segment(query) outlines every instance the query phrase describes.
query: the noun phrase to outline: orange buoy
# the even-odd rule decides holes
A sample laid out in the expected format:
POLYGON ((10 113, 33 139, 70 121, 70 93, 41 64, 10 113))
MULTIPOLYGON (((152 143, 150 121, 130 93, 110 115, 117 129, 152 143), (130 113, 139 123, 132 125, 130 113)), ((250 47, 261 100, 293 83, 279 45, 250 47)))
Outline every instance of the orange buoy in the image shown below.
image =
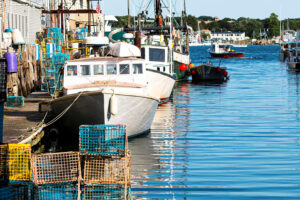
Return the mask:
POLYGON ((193 68, 194 66, 195 65, 191 63, 190 65, 189 63, 189 68, 193 68))
POLYGON ((185 64, 181 64, 180 67, 181 72, 182 71, 186 71, 187 70, 187 66, 185 64))

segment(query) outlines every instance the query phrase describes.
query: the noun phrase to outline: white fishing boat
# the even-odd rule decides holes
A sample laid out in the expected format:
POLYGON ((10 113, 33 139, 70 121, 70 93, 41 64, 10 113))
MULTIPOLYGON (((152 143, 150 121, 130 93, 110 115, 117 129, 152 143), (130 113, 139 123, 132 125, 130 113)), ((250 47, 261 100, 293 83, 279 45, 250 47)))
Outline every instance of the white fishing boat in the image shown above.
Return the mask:
POLYGON ((246 44, 232 44, 233 47, 244 48, 248 47, 248 45, 246 44))
POLYGON ((170 61, 169 63, 169 52, 168 47, 164 46, 144 45, 143 45, 141 49, 142 58, 144 58, 146 62, 146 72, 147 78, 152 85, 153 93, 157 90, 159 97, 160 95, 160 103, 164 103, 168 101, 171 95, 176 79, 176 75, 173 71, 172 66, 170 61))
POLYGON ((294 48, 289 48, 289 54, 287 62, 287 67, 289 71, 298 72, 300 72, 300 48, 298 44, 299 44, 299 33, 297 30, 296 47, 294 48))
POLYGON ((83 124, 87 124, 91 125, 98 124, 122 124, 126 125, 127 135, 131 137, 147 132, 150 128, 159 102, 159 97, 155 96, 151 93, 148 81, 146 77, 146 66, 144 60, 136 57, 128 57, 124 58, 107 56, 107 57, 88 58, 68 61, 65 65, 64 69, 63 96, 56 99, 51 102, 51 114, 55 116, 63 115, 59 120, 65 129, 76 131, 78 132, 78 127, 83 124))

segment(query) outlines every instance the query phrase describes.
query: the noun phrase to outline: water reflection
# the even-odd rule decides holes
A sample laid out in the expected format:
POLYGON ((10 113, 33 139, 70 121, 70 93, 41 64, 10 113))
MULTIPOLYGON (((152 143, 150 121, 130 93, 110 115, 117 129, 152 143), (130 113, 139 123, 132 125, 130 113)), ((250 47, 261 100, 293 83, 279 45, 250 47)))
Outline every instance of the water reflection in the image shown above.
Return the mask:
MULTIPOLYGON (((289 74, 276 58, 280 48, 274 47, 254 47, 250 46, 245 54, 258 59, 225 60, 223 64, 228 70, 231 77, 228 83, 217 85, 199 85, 187 83, 180 84, 174 89, 173 101, 158 108, 150 135, 132 140, 129 145, 133 155, 132 170, 133 196, 137 199, 143 198, 148 199, 272 199, 300 199, 300 150, 299 146, 300 136, 300 84, 299 75, 289 74)), ((196 52, 192 52, 195 60, 199 59, 197 54, 206 53, 205 47, 196 52)))

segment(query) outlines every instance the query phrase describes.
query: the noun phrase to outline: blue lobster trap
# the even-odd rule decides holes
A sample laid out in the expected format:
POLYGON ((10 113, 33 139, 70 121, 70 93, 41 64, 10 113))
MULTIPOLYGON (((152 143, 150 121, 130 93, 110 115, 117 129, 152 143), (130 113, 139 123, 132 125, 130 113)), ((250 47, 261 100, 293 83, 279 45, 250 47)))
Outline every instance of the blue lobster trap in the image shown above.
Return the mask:
POLYGON ((78 184, 76 183, 54 183, 56 184, 52 184, 40 185, 36 186, 35 191, 35 199, 42 200, 76 200, 78 196, 78 184))
POLYGON ((7 98, 6 106, 11 107, 19 107, 24 106, 24 97, 20 96, 11 96, 7 98))
MULTIPOLYGON (((3 127, 4 113, 4 103, 0 102, 0 143, 2 143, 3 133, 3 127)), ((1 182, 1 177, 0 180, 1 182)))
POLYGON ((127 149, 127 138, 126 134, 125 125, 81 125, 80 128, 80 141, 79 148, 81 153, 88 155, 100 155, 104 156, 117 155, 124 156, 127 149))
POLYGON ((84 188, 82 188, 82 193, 81 197, 88 200, 92 199, 111 200, 117 200, 122 199, 126 200, 130 199, 131 195, 131 191, 130 186, 123 185, 117 184, 87 184, 89 185, 84 185, 84 188))
POLYGON ((14 181, 10 183, 9 187, 13 194, 13 198, 11 199, 18 200, 33 200, 34 198, 34 186, 32 182, 18 181, 14 181))
POLYGON ((6 187, 0 187, 0 199, 6 200, 10 200, 13 199, 14 194, 12 188, 8 186, 4 186, 6 187))

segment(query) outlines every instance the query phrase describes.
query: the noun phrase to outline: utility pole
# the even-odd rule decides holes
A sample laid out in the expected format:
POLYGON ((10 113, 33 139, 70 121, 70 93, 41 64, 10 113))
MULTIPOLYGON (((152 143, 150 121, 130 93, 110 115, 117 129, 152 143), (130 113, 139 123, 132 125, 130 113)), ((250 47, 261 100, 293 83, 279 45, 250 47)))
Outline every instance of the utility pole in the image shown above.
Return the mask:
MULTIPOLYGON (((52 27, 55 27, 55 14, 51 14, 51 17, 52 27)), ((55 2, 54 4, 55 0, 51 0, 51 10, 55 10, 55 2)))
POLYGON ((131 22, 130 9, 130 0, 128 0, 128 24, 127 25, 129 29, 131 22))
MULTIPOLYGON (((92 35, 91 34, 91 13, 89 12, 88 15, 88 36, 92 35)), ((90 0, 87 0, 87 4, 89 4, 87 6, 88 10, 90 10, 90 0)))
POLYGON ((64 33, 64 20, 63 7, 63 0, 61 0, 61 17, 60 15, 61 21, 61 33, 64 33))

